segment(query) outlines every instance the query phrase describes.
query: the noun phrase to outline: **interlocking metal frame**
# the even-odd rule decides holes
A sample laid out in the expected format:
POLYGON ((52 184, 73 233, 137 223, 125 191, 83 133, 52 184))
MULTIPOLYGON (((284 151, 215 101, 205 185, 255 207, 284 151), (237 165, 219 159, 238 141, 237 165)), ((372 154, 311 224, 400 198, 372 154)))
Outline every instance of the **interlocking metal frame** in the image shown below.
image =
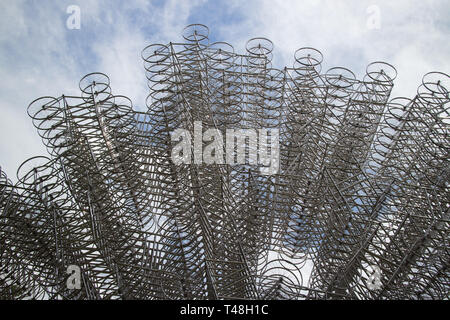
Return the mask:
POLYGON ((81 96, 42 97, 31 103, 27 110, 50 155, 35 157, 24 162, 18 170, 14 185, 0 169, 0 297, 4 299, 239 299, 448 299, 450 290, 449 251, 449 75, 438 72, 425 74, 415 97, 389 99, 397 72, 393 66, 382 62, 370 63, 363 79, 359 81, 350 70, 338 66, 322 73, 322 54, 312 47, 296 50, 293 68, 276 69, 271 64, 273 45, 267 38, 256 38, 248 41, 245 54, 237 54, 229 43, 209 43, 209 29, 203 25, 189 25, 183 32, 184 43, 152 44, 142 51, 149 89, 146 112, 135 111, 128 97, 112 94, 109 78, 101 73, 89 73, 80 82, 81 96), (171 132, 181 127, 193 132, 193 121, 202 121, 203 127, 220 129, 277 128, 280 133, 280 160, 278 174, 264 175, 251 164, 227 165, 188 164, 176 165, 171 160, 171 132), (66 287, 68 265, 81 267, 82 288, 77 291, 66 287), (372 286, 374 267, 379 269, 378 286, 372 286))

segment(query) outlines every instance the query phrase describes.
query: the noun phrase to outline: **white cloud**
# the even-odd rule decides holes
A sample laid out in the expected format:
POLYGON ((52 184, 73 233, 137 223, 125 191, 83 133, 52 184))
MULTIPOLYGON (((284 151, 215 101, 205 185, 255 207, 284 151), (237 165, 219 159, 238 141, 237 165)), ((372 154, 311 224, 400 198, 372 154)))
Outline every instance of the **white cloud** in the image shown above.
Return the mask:
POLYGON ((222 25, 220 31, 228 40, 242 49, 249 37, 264 36, 272 40, 275 45, 274 64, 279 67, 292 66, 294 51, 300 47, 309 46, 319 49, 324 54, 323 71, 335 66, 343 66, 352 70, 362 78, 366 67, 370 62, 381 60, 393 64, 397 69, 399 76, 395 84, 393 95, 414 95, 424 73, 439 70, 449 73, 450 69, 450 42, 448 38, 450 25, 447 21, 447 14, 450 10, 450 3, 443 1, 354 1, 316 0, 312 1, 278 0, 253 1, 249 0, 243 6, 241 1, 233 1, 232 5, 235 11, 243 16, 239 23, 232 25, 222 25), (380 29, 367 29, 367 20, 370 16, 366 9, 374 4, 380 8, 380 29))

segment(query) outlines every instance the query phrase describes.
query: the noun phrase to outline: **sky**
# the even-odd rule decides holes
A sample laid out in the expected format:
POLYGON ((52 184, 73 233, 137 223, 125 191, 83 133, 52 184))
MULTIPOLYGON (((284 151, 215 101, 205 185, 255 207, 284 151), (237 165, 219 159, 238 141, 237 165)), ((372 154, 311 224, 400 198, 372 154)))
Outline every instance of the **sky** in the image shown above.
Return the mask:
POLYGON ((210 28, 210 41, 225 41, 233 45, 236 52, 244 53, 246 41, 254 37, 266 37, 274 43, 273 66, 280 68, 293 65, 295 50, 301 47, 313 47, 321 51, 324 57, 322 71, 336 66, 347 67, 361 79, 368 64, 375 61, 384 61, 394 65, 398 73, 391 97, 403 96, 413 97, 425 73, 438 70, 450 75, 450 0, 398 0, 394 1, 374 0, 225 0, 171 0, 165 1, 121 0, 0 0, 0 165, 11 180, 15 181, 16 170, 27 158, 38 155, 46 155, 46 151, 26 111, 28 104, 42 96, 79 95, 78 82, 88 72, 104 72, 110 77, 113 93, 125 95, 132 99, 135 109, 145 111, 145 99, 148 93, 141 54, 142 49, 149 44, 181 41, 182 30, 188 24, 201 23, 210 28), (73 6, 79 7, 80 28, 71 28, 74 16, 73 6))

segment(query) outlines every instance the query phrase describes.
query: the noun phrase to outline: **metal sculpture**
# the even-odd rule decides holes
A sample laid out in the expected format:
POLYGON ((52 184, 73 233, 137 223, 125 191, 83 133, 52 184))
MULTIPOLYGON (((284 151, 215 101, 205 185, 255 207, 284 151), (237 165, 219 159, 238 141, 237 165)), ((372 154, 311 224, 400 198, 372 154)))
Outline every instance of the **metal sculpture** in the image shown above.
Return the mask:
POLYGON ((258 38, 248 41, 245 54, 235 53, 231 45, 223 42, 209 43, 207 26, 190 24, 183 32, 184 43, 152 44, 142 52, 150 93, 147 100, 148 112, 136 112, 128 98, 112 94, 108 76, 98 73, 87 74, 80 82, 81 96, 44 97, 31 102, 28 112, 49 153, 49 157, 36 157, 23 162, 17 173, 18 182, 14 185, 0 169, 0 298, 9 299, 226 299, 448 299, 450 290, 449 251, 449 75, 437 72, 426 74, 414 98, 389 98, 397 72, 393 66, 380 62, 370 64, 363 79, 359 81, 350 70, 338 67, 321 72, 322 54, 311 47, 296 50, 294 67, 279 70, 271 66, 273 45, 268 39, 258 38), (279 170, 274 175, 264 175, 252 164, 174 164, 171 158, 173 143, 170 133, 179 128, 194 131, 194 121, 202 121, 203 127, 220 129, 279 128, 279 170), (81 290, 67 287, 67 267, 77 265, 81 271, 81 290))

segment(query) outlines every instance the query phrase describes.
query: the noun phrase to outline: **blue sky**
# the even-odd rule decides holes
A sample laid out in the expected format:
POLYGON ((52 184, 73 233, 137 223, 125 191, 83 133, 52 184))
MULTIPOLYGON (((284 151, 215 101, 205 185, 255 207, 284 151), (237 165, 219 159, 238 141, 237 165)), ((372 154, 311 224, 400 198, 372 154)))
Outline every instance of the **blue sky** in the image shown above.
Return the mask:
POLYGON ((399 71, 392 96, 413 96, 424 74, 430 71, 450 72, 450 2, 446 0, 398 0, 394 1, 336 0, 269 0, 265 1, 247 0, 243 1, 171 0, 167 1, 71 0, 0 0, 0 165, 13 181, 19 165, 29 157, 47 153, 25 111, 29 103, 40 96, 59 96, 63 94, 78 94, 78 80, 87 73, 99 71, 110 75, 113 93, 130 96, 136 109, 145 110, 145 99, 148 93, 141 54, 142 49, 149 44, 180 41, 182 29, 190 23, 203 23, 210 27, 210 41, 226 41, 233 45, 236 52, 243 52, 247 40, 253 37, 264 36, 274 41, 274 63, 276 67, 292 66, 294 51, 301 47, 309 46, 319 49, 324 55, 323 71, 335 66, 348 67, 361 78, 369 62, 382 60, 393 64, 399 71), (78 5, 81 11, 81 29, 69 30, 65 24, 70 15, 65 12, 70 5, 78 5), (379 12, 379 29, 368 28, 368 20, 373 18, 373 4, 379 12))

